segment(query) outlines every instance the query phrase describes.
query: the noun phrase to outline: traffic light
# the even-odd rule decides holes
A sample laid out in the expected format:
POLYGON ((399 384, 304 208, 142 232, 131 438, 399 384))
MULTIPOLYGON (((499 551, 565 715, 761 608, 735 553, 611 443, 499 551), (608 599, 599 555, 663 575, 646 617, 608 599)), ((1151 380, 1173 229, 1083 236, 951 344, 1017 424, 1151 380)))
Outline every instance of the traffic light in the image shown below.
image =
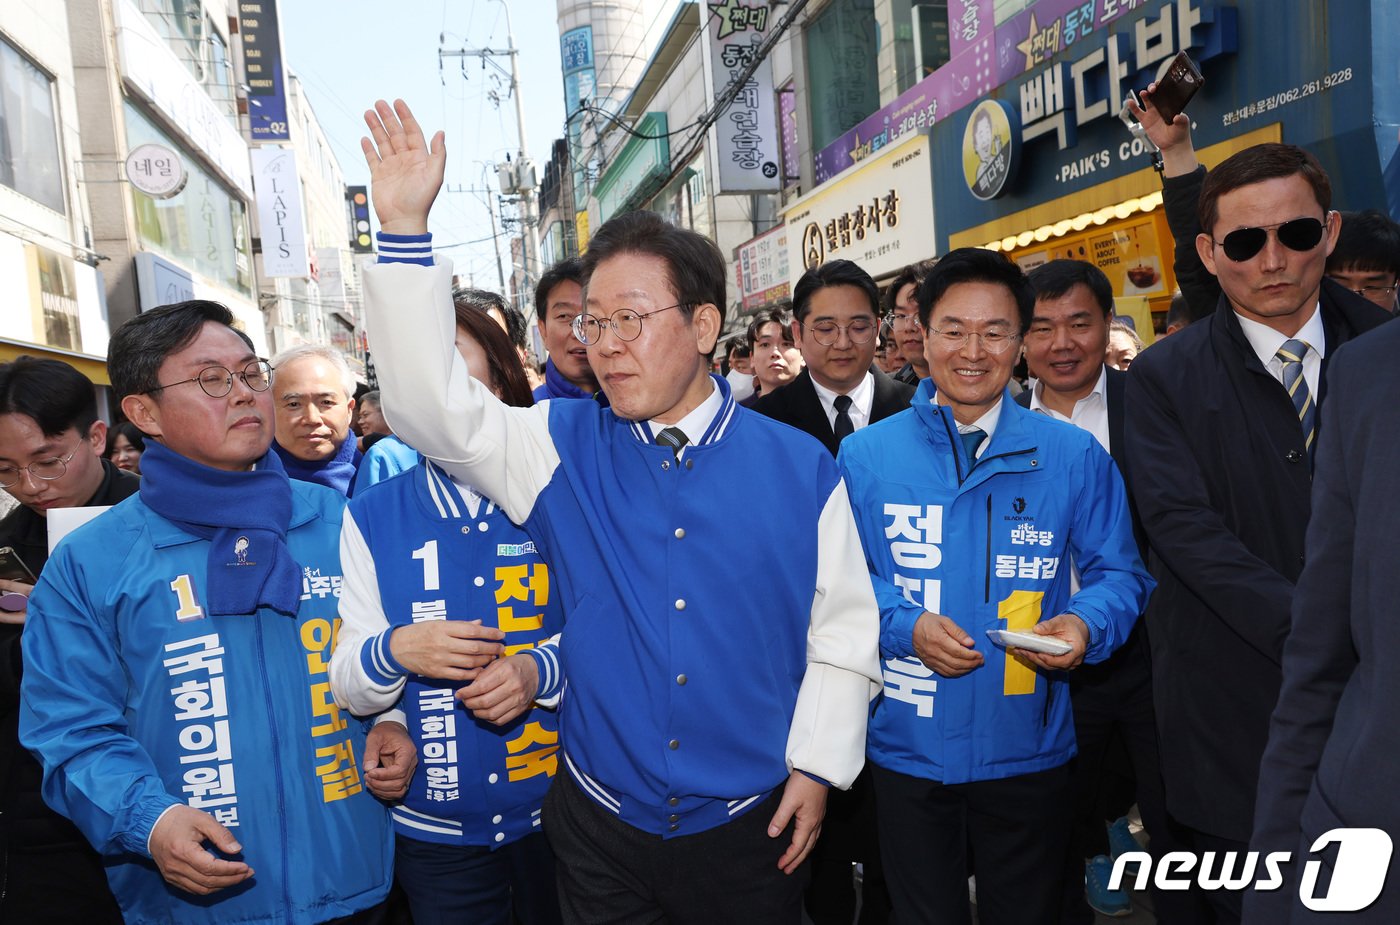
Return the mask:
POLYGON ((347 186, 347 197, 350 207, 351 229, 351 248, 353 253, 372 253, 374 249, 370 225, 370 214, 367 188, 363 186, 347 186))

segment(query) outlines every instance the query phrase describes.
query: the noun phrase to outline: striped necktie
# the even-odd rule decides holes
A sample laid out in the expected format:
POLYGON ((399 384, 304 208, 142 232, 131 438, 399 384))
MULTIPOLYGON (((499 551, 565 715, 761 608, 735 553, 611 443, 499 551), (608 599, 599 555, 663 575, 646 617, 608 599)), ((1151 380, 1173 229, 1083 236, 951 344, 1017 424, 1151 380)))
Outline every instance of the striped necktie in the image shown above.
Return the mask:
POLYGON ((1288 392, 1300 420, 1307 453, 1312 457, 1316 434, 1317 406, 1305 379, 1303 360, 1310 347, 1305 341, 1290 338, 1275 354, 1282 364, 1282 382, 1288 392))
POLYGON ((687 435, 679 427, 666 427, 656 434, 656 443, 671 447, 674 457, 678 459, 682 449, 689 441, 687 435))

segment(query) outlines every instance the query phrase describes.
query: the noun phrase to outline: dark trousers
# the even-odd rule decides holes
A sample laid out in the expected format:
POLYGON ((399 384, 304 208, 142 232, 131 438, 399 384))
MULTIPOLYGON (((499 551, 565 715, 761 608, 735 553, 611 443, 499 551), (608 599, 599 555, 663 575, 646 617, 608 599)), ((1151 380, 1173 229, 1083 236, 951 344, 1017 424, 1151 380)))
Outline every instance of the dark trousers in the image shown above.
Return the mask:
POLYGON ((361 910, 348 916, 341 917, 321 923, 321 925, 389 925, 389 909, 388 902, 386 901, 367 909, 361 910))
MULTIPOLYGON (((1079 756, 1071 763, 1075 813, 1073 847, 1067 856, 1062 919, 1068 925, 1090 925, 1095 919, 1084 898, 1084 860, 1106 852, 1105 815, 1105 792, 1116 789, 1121 770, 1115 766, 1114 753, 1124 750, 1130 763, 1133 791, 1149 840, 1149 851, 1154 859, 1183 847, 1177 829, 1167 816, 1152 695, 1150 663, 1144 639, 1135 638, 1106 664, 1083 667, 1071 676, 1071 696, 1079 756)), ((1159 890, 1151 887, 1155 917, 1163 925, 1192 921, 1193 902, 1179 892, 1159 890)), ((1125 808, 1118 799, 1111 810, 1115 819, 1125 808)))
POLYGON ((519 925, 557 925, 561 922, 553 854, 543 834, 538 832, 494 850, 483 846, 460 846, 432 843, 396 835, 395 873, 399 884, 407 895, 414 925, 510 925, 513 913, 519 925))
POLYGON ((884 925, 889 920, 891 905, 879 854, 873 787, 868 764, 848 791, 830 790, 820 838, 810 857, 811 881, 804 898, 804 909, 814 925, 851 925, 855 920, 857 901, 852 865, 857 862, 863 865, 859 925, 884 925))
POLYGON ((657 923, 707 925, 730 922, 748 925, 798 925, 801 918, 801 899, 809 867, 805 862, 794 875, 785 875, 776 864, 791 842, 792 825, 776 838, 769 838, 766 828, 779 803, 781 790, 726 825, 687 836, 666 839, 631 827, 584 795, 566 771, 559 773, 545 800, 543 814, 544 828, 556 855, 560 900, 565 923, 657 923))
POLYGON ((1244 892, 1227 890, 1202 891, 1194 880, 1202 862, 1201 855, 1205 852, 1216 853, 1215 869, 1219 870, 1222 855, 1227 852, 1241 854, 1249 849, 1248 843, 1206 833, 1173 823, 1182 850, 1191 851, 1196 857, 1196 865, 1190 873, 1192 884, 1190 889, 1176 893, 1177 900, 1186 910, 1179 918, 1172 920, 1171 925, 1177 925, 1178 921, 1194 925, 1237 925, 1241 922, 1244 892))
POLYGON ((35 925, 67 925, 80 922, 86 925, 122 925, 121 910, 110 890, 99 856, 84 844, 25 852, 0 849, 0 923, 31 923, 35 925))
POLYGON ((977 875, 978 921, 983 925, 1042 925, 1058 920, 1064 858, 1069 847, 1070 779, 1068 765, 1005 779, 950 785, 902 774, 872 765, 882 858, 894 908, 894 921, 902 925, 966 924, 971 918, 967 881, 970 874, 977 875), (976 863, 969 865, 969 848, 976 863))

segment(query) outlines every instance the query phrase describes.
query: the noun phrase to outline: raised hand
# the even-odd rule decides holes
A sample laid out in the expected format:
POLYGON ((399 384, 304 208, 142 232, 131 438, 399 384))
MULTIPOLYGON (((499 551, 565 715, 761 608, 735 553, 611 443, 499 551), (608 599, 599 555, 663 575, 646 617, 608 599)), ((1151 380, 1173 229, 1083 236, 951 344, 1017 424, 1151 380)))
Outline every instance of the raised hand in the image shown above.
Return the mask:
POLYGON ((432 137, 431 148, 425 141, 423 132, 406 103, 397 99, 392 107, 382 99, 363 115, 373 139, 362 137, 361 146, 371 173, 371 197, 382 232, 394 234, 423 234, 427 232, 427 216, 443 181, 446 157, 443 132, 439 131, 432 137))
POLYGON ((1139 106, 1130 96, 1127 102, 1128 109, 1142 126, 1148 137, 1162 153, 1165 176, 1179 176, 1196 170, 1197 162, 1191 136, 1189 115, 1179 112, 1171 123, 1165 122, 1152 102, 1152 96, 1158 85, 1154 82, 1141 94, 1143 105, 1139 106))

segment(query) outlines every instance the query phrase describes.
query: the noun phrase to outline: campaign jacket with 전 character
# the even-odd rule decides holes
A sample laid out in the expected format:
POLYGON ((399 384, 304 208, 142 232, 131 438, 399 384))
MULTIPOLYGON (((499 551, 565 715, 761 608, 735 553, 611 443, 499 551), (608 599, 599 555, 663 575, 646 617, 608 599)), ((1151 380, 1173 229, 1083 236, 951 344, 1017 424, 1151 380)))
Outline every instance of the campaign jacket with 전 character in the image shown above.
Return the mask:
POLYGON ((248 615, 208 616, 203 596, 210 544, 161 517, 135 495, 67 537, 50 560, 33 597, 24 641, 26 664, 21 735, 45 766, 44 797, 57 811, 71 818, 106 859, 109 881, 128 921, 163 923, 262 922, 312 925, 367 909, 387 896, 392 866, 392 832, 387 811, 364 786, 362 766, 365 726, 333 703, 327 673, 337 629, 341 571, 338 548, 344 498, 325 487, 292 480, 292 513, 285 541, 304 575, 298 613, 293 617, 265 608, 248 615), (148 839, 162 812, 181 802, 210 813, 237 838, 255 877, 202 898, 165 884, 149 854, 148 839))
POLYGON ((1003 778, 1058 767, 1075 755, 1075 739, 1066 673, 1038 671, 992 644, 987 629, 1028 631, 1038 622, 1070 611, 1083 619, 1091 635, 1084 660, 1099 663, 1126 640, 1154 585, 1137 552, 1123 483, 1110 457, 1087 432, 1028 410, 1003 396, 998 424, 975 464, 970 466, 950 409, 934 403, 934 383, 924 380, 909 410, 866 428, 843 441, 839 461, 847 482, 880 607, 884 690, 869 722, 868 755, 880 767, 949 784, 1003 778), (971 636, 985 664, 960 678, 943 678, 921 662, 913 649, 914 625, 924 611, 947 616, 971 636), (1081 588, 1071 596, 1071 570, 1077 566, 1081 588))
POLYGON ((489 501, 452 482, 437 466, 424 460, 411 470, 370 487, 350 502, 341 539, 346 582, 341 608, 344 620, 330 674, 337 700, 357 715, 368 715, 398 708, 418 750, 419 762, 405 798, 392 811, 396 830, 405 837, 439 844, 502 847, 539 830, 541 804, 558 766, 558 716, 553 710, 532 709, 503 726, 476 719, 453 697, 465 682, 429 679, 406 671, 393 657, 390 642, 395 629, 433 620, 476 620, 504 631, 505 654, 527 651, 560 631, 563 621, 559 589, 551 587, 553 575, 529 538, 489 501))

